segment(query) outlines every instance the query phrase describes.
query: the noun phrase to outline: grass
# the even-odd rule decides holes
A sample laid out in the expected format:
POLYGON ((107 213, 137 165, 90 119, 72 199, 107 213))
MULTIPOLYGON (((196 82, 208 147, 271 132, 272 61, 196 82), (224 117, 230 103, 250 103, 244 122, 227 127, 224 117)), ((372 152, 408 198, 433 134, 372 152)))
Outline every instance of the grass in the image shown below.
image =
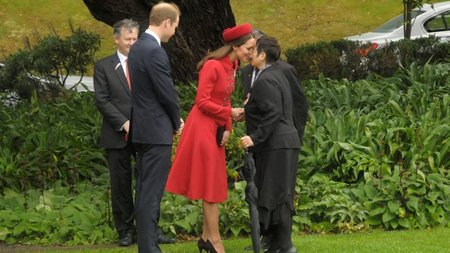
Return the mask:
POLYGON ((307 1, 289 0, 277 1, 279 4, 273 4, 274 1, 266 0, 258 1, 258 4, 254 4, 255 1, 249 0, 231 0, 232 6, 236 17, 237 23, 249 22, 256 27, 279 39, 281 45, 284 49, 307 43, 311 43, 323 40, 334 40, 351 35, 369 31, 402 12, 403 7, 401 0, 380 0, 376 1, 362 0, 347 0, 335 1, 323 0, 307 1), (246 6, 254 6, 254 8, 246 8, 246 6))
POLYGON ((102 47, 98 55, 102 57, 110 54, 115 49, 112 37, 112 28, 94 19, 89 12, 88 8, 84 4, 82 0, 41 0, 37 1, 33 0, 0 0, 0 25, 0 60, 24 47, 24 39, 27 35, 32 42, 36 40, 37 36, 44 36, 53 30, 56 30, 58 34, 64 36, 70 34, 69 21, 76 27, 81 27, 87 30, 94 31, 102 36, 102 47))
MULTIPOLYGON (((332 40, 359 33, 369 31, 401 12, 403 8, 401 0, 341 0, 337 1, 321 0, 302 1, 294 0, 230 0, 237 23, 249 22, 258 28, 279 39, 281 46, 285 49, 307 43, 311 43, 323 40, 332 40)), ((111 28, 105 24, 94 19, 82 0, 0 0, 0 43, 0 60, 22 48, 25 36, 29 36, 34 41, 36 32, 42 36, 54 29, 60 34, 64 35, 69 33, 69 19, 76 26, 98 33, 102 39, 102 46, 96 57, 100 58, 109 55, 114 49, 111 28)))
MULTIPOLYGON (((362 253, 399 253, 403 252, 412 253, 440 253, 449 252, 450 246, 450 241, 448 237, 450 234, 450 228, 436 228, 434 229, 399 231, 392 231, 388 232, 379 230, 370 232, 363 232, 351 234, 307 235, 302 235, 294 238, 294 244, 299 252, 304 253, 349 253, 353 252, 362 253)), ((137 251, 137 247, 123 248, 113 245, 102 245, 98 246, 60 247, 15 247, 5 248, 7 253, 9 248, 12 252, 36 252, 55 253, 59 252, 74 253, 88 252, 91 253, 129 253, 137 251)), ((196 242, 184 242, 171 245, 161 245, 163 251, 169 253, 197 253, 196 242)), ((250 239, 230 239, 223 242, 228 253, 240 253, 247 252, 242 249, 251 244, 250 239)))

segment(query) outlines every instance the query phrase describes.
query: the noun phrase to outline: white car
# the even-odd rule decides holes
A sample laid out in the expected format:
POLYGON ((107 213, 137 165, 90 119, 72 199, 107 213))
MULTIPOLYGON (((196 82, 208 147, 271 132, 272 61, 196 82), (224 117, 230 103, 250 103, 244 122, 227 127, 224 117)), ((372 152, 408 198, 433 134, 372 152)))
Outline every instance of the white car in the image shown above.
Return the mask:
MULTIPOLYGON (((421 8, 417 8, 412 11, 412 18, 413 16, 411 31, 411 39, 413 39, 421 37, 434 36, 438 38, 443 42, 450 41, 450 1, 431 4, 423 4, 421 8)), ((400 40, 404 38, 404 25, 403 14, 401 14, 381 26, 374 31, 354 36, 346 37, 347 40, 366 42, 371 42, 374 48, 381 47, 388 42, 400 40)))
POLYGON ((70 75, 66 78, 65 83, 65 85, 66 89, 73 89, 79 92, 86 91, 94 91, 93 78, 94 77, 87 76, 83 76, 81 79, 81 76, 76 76, 70 75), (76 87, 73 86, 77 85, 76 86, 76 87))
MULTIPOLYGON (((82 76, 68 75, 64 81, 63 78, 64 77, 60 77, 60 81, 64 83, 66 89, 73 89, 79 92, 88 91, 94 91, 93 79, 94 78, 90 76, 86 76, 80 77, 82 76)), ((37 77, 29 73, 29 77, 36 79, 37 79, 42 82, 48 82, 47 80, 37 77)), ((0 69, 1 69, 5 66, 4 64, 0 62, 0 69)))

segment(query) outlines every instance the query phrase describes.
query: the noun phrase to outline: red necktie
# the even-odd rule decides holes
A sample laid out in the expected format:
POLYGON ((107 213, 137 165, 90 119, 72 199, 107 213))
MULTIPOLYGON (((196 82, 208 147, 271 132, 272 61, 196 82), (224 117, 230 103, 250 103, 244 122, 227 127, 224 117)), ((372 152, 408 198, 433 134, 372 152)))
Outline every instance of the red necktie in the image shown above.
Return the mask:
MULTIPOLYGON (((129 71, 127 59, 125 60, 126 66, 126 77, 129 89, 131 90, 131 84, 129 75, 129 71)), ((128 142, 128 133, 126 133, 124 137, 125 141, 128 142)))
POLYGON ((127 59, 125 60, 126 66, 126 77, 129 89, 131 90, 131 84, 129 75, 129 71, 127 59))

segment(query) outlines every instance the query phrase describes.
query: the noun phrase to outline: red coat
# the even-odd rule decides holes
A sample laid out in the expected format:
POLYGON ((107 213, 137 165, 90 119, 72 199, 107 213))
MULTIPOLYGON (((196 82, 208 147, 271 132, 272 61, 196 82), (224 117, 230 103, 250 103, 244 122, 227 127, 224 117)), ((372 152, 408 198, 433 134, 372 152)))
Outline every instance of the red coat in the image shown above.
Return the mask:
POLYGON ((198 88, 195 103, 187 118, 175 155, 173 163, 166 186, 166 191, 176 194, 183 195, 190 199, 200 199, 215 203, 222 202, 227 199, 227 183, 225 153, 225 148, 216 144, 216 132, 218 126, 225 125, 227 130, 231 130, 231 107, 230 98, 234 89, 237 62, 231 62, 230 58, 227 56, 218 60, 208 60, 203 66, 199 73, 199 77, 198 88))

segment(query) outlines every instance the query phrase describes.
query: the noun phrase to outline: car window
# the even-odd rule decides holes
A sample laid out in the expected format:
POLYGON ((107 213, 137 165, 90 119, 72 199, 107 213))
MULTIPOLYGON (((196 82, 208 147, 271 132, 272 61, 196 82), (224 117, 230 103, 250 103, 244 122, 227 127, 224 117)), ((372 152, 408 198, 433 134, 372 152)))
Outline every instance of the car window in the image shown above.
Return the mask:
POLYGON ((449 30, 449 26, 448 26, 450 19, 450 11, 449 11, 442 14, 436 16, 432 18, 425 23, 425 29, 429 32, 433 32, 449 30))
POLYGON ((447 28, 447 30, 450 30, 450 11, 448 11, 443 14, 444 20, 446 24, 447 28))
MULTIPOLYGON (((404 15, 402 14, 398 16, 389 21, 378 28, 374 30, 374 32, 379 33, 386 33, 391 32, 396 29, 402 26, 404 22, 404 15)), ((421 14, 422 14, 426 11, 420 10, 413 10, 412 13, 412 18, 414 18, 421 14)))

